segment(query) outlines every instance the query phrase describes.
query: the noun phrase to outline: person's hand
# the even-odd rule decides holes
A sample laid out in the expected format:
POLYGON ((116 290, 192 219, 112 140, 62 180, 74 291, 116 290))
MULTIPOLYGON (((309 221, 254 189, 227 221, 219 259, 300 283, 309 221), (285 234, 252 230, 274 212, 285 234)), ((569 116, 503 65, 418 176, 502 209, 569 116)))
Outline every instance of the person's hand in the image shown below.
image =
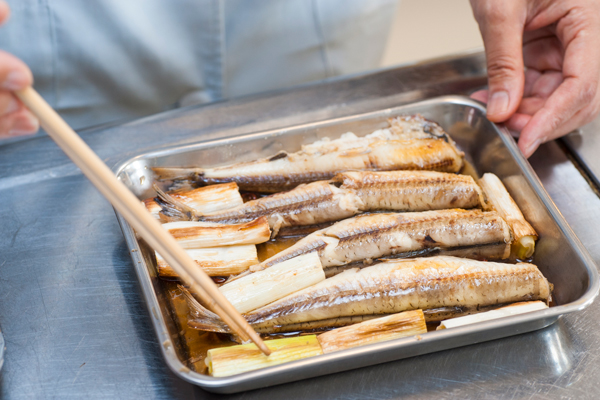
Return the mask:
POLYGON ((518 145, 526 157, 530 156, 541 143, 557 138, 593 120, 600 110, 600 0, 471 0, 471 5, 483 38, 487 60, 489 91, 476 92, 471 96, 488 103, 487 115, 490 120, 496 122, 505 122, 509 128, 520 133, 518 145))
MULTIPOLYGON (((3 51, 0 51, 0 139, 21 135, 32 134, 38 131, 39 127, 39 121, 22 104, 11 92, 22 89, 32 84, 33 78, 30 70, 21 60, 3 51)), ((0 1, 0 26, 8 19, 10 12, 8 5, 4 1, 0 1)))

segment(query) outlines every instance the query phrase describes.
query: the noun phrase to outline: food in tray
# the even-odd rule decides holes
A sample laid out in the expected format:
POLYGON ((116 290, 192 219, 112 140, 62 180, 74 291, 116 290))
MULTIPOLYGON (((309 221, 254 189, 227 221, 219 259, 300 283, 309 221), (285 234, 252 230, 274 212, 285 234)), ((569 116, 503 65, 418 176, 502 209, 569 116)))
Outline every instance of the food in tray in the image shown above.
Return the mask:
POLYGON ((548 303, 541 301, 526 301, 512 304, 493 310, 476 314, 459 317, 443 321, 440 324, 437 328, 437 330, 448 329, 463 326, 505 317, 522 314, 534 311, 542 310, 548 308, 548 303))
POLYGON ((252 272, 267 268, 292 257, 314 251, 318 252, 323 268, 347 265, 354 262, 369 263, 376 259, 387 256, 425 253, 429 251, 450 250, 468 247, 491 246, 500 246, 501 250, 500 258, 506 258, 510 255, 511 231, 505 221, 495 212, 485 212, 476 209, 472 210, 452 209, 409 213, 379 213, 367 214, 343 220, 329 227, 310 234, 293 245, 259 264, 249 267, 252 272))
POLYGON ((521 211, 497 176, 486 172, 478 182, 486 194, 486 201, 483 207, 488 210, 495 210, 510 224, 514 237, 514 242, 515 254, 518 259, 527 259, 533 256, 537 234, 531 225, 525 219, 521 211))
POLYGON ((206 221, 224 223, 238 223, 251 221, 262 216, 266 216, 274 237, 283 227, 312 225, 344 219, 368 211, 419 211, 454 208, 462 208, 466 209, 483 206, 483 197, 481 189, 471 176, 429 171, 392 171, 382 172, 360 171, 352 171, 338 174, 328 181, 319 181, 301 185, 292 190, 249 201, 238 206, 211 213, 197 212, 187 205, 182 204, 166 193, 159 192, 162 202, 164 219, 172 221, 185 220, 206 221))
POLYGON ((157 167, 153 168, 158 180, 190 180, 203 185, 227 182, 236 182, 242 190, 265 192, 277 192, 295 187, 300 184, 329 179, 341 172, 355 170, 385 171, 390 170, 432 170, 444 172, 458 172, 463 165, 463 154, 445 132, 436 124, 419 116, 391 119, 389 128, 376 131, 364 137, 358 137, 351 133, 344 134, 341 138, 333 140, 323 139, 312 144, 303 146, 301 151, 293 153, 282 152, 267 158, 225 166, 212 168, 169 168, 157 167))
MULTIPOLYGON (((514 261, 531 260, 538 237, 498 177, 488 173, 475 180, 470 176, 457 174, 464 163, 463 154, 440 126, 417 115, 388 119, 388 126, 362 138, 349 133, 336 140, 322 139, 295 153, 281 153, 269 158, 222 167, 210 168, 153 168, 159 179, 187 179, 206 186, 188 191, 164 192, 157 187, 158 198, 146 201, 146 205, 180 241, 210 275, 229 278, 219 289, 258 332, 264 335, 322 332, 319 336, 302 336, 266 341, 274 352, 267 358, 253 345, 232 346, 210 350, 206 359, 213 376, 225 376, 363 344, 426 333, 425 323, 441 323, 443 329, 547 307, 551 299, 552 286, 534 264, 514 261), (275 194, 242 202, 238 187, 243 190, 275 194), (264 245, 275 243, 276 254, 262 257, 252 243, 264 245), (528 302, 523 305, 503 307, 518 302, 528 302)), ((230 335, 229 327, 200 303, 185 287, 178 286, 191 315, 183 323, 200 331, 230 335)), ((160 276, 175 276, 157 253, 158 268, 160 276)))
MULTIPOLYGON (((237 184, 233 183, 220 184, 202 187, 191 190, 184 189, 175 191, 169 194, 170 198, 177 203, 193 210, 197 213, 204 213, 208 214, 217 212, 243 204, 243 200, 239 192, 237 184)), ((160 213, 163 209, 158 198, 151 198, 144 201, 144 203, 149 212, 157 219, 162 219, 160 213)))
POLYGON ((419 309, 377 318, 350 326, 336 329, 317 335, 311 335, 265 341, 273 353, 267 357, 254 344, 249 344, 209 350, 205 362, 211 375, 216 377, 229 376, 257 369, 280 364, 318 355, 325 354, 350 348, 426 333, 427 329, 423 313, 419 309))
MULTIPOLYGON (((379 315, 395 313, 415 309, 422 309, 429 321, 445 319, 450 316, 479 311, 489 307, 521 301, 540 300, 549 302, 551 294, 550 284, 535 265, 528 263, 511 264, 479 261, 447 256, 437 256, 426 258, 390 260, 365 268, 348 270, 262 307, 243 314, 247 321, 260 333, 288 332, 301 331, 326 327, 342 326, 379 315)), ((205 308, 188 292, 184 289, 191 311, 190 325, 202 330, 218 332, 229 332, 229 328, 216 315, 205 308)))
MULTIPOLYGON (((201 268, 210 276, 227 276, 239 274, 247 270, 250 266, 258 263, 258 256, 256 246, 252 244, 248 245, 240 245, 191 249, 185 250, 188 254, 196 263, 201 268)), ((172 268, 162 257, 158 252, 155 252, 157 264, 157 271, 160 276, 168 278, 176 278, 178 276, 172 268)))
POLYGON ((210 222, 200 222, 186 221, 166 223, 163 226, 177 241, 184 249, 188 249, 212 247, 217 247, 229 245, 256 244, 266 242, 270 237, 270 231, 266 217, 261 217, 252 221, 239 224, 222 224, 210 222))
MULTIPOLYGON (((427 332, 426 322, 422 310, 412 310, 373 319, 345 327, 339 328, 317 335, 309 335, 271 340, 265 342, 272 351, 271 356, 266 356, 253 344, 247 344, 209 350, 205 361, 210 375, 217 377, 230 376, 266 367, 351 348, 406 337, 414 337, 416 341, 422 339, 421 335, 427 332)), ((549 307, 543 301, 532 301, 513 304, 491 311, 450 319, 442 322, 437 329, 448 329, 471 324, 544 309, 549 307)))
POLYGON ((222 293, 241 314, 261 307, 295 292, 325 280, 325 274, 318 255, 314 252, 289 259, 273 267, 241 278, 220 287, 222 293))

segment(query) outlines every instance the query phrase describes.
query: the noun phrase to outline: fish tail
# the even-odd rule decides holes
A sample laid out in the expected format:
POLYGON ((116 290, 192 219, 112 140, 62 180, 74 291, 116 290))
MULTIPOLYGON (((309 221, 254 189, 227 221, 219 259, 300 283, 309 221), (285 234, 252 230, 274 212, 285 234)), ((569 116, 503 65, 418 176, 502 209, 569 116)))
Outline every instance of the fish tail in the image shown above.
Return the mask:
POLYGON ((231 333, 229 327, 221 320, 219 316, 201 305, 192 294, 190 291, 181 285, 177 286, 183 295, 189 308, 192 318, 188 321, 188 325, 192 328, 206 331, 226 333, 231 333))
POLYGON ((172 196, 166 193, 155 184, 152 185, 157 194, 157 202, 161 207, 160 215, 162 220, 166 220, 167 222, 184 221, 199 221, 203 216, 192 208, 177 200, 172 196))

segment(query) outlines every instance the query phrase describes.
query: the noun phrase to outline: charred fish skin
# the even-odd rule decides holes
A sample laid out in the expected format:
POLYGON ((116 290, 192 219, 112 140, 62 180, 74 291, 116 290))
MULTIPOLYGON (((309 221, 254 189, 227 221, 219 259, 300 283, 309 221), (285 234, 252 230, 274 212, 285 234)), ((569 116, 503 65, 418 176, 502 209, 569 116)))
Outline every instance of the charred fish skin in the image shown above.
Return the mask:
POLYGON ((351 133, 344 134, 341 138, 334 140, 323 139, 312 144, 303 146, 301 150, 295 153, 282 152, 267 158, 220 167, 210 168, 152 168, 159 180, 193 180, 203 185, 230 182, 236 182, 242 190, 265 192, 276 192, 290 189, 300 184, 332 178, 336 173, 351 170, 371 170, 376 171, 399 170, 433 170, 445 172, 458 172, 462 166, 464 154, 458 150, 455 144, 441 128, 432 129, 432 123, 421 118, 412 117, 411 128, 398 128, 398 124, 374 132, 364 137, 358 137, 351 133), (419 132, 419 124, 423 125, 419 132))
POLYGON ((199 220, 227 223, 234 223, 253 220, 262 216, 266 216, 275 236, 280 229, 286 227, 312 225, 347 218, 355 215, 364 208, 361 200, 353 192, 340 189, 326 181, 319 181, 301 185, 290 191, 275 194, 248 202, 233 209, 222 212, 204 215, 199 218, 199 220))
POLYGON ((432 137, 445 140, 455 145, 455 144, 450 137, 438 123, 427 119, 423 116, 419 114, 404 116, 400 116, 392 118, 388 118, 389 128, 394 134, 407 138, 415 139, 432 138, 432 137))
POLYGON ((335 265, 342 265, 355 261, 375 258, 428 248, 451 248, 502 243, 509 243, 511 239, 510 229, 504 220, 496 213, 483 212, 479 210, 468 210, 455 209, 410 213, 400 213, 370 214, 342 221, 326 229, 325 236, 338 238, 337 246, 325 248, 322 260, 324 266, 335 265))
MULTIPOLYGON (((275 237, 281 228, 319 224, 348 218, 366 211, 421 211, 437 209, 481 207, 483 200, 481 190, 472 178, 468 176, 430 171, 398 171, 376 172, 353 171, 338 174, 330 181, 319 181, 301 185, 287 192, 282 192, 247 202, 229 210, 195 216, 176 204, 163 208, 164 215, 172 220, 178 215, 183 219, 194 217, 198 220, 225 223, 240 223, 266 216, 275 237)), ((169 200, 165 193, 162 198, 169 200)))
POLYGON ((418 139, 416 140, 393 140, 376 142, 365 147, 311 156, 301 153, 291 153, 274 161, 262 160, 226 167, 207 169, 195 176, 198 182, 205 184, 236 182, 241 189, 268 193, 291 189, 303 183, 330 179, 338 173, 350 170, 368 170, 379 171, 402 170, 432 170, 444 172, 458 172, 463 165, 462 153, 459 153, 447 142, 436 139, 418 139))
POLYGON ((340 188, 354 191, 364 204, 364 211, 392 210, 397 211, 421 211, 441 209, 458 208, 468 209, 477 207, 481 208, 484 200, 481 189, 471 176, 427 171, 363 172, 359 170, 337 174, 332 181, 341 184, 340 188))
POLYGON ((366 214, 344 220, 306 236, 297 243, 261 263, 251 267, 249 271, 258 271, 307 251, 318 251, 323 267, 339 266, 362 260, 369 260, 392 255, 431 248, 459 248, 511 243, 512 239, 510 228, 496 212, 485 212, 476 209, 472 210, 451 209, 409 213, 384 213, 366 214))
POLYGON ((447 307, 476 308, 528 300, 541 300, 546 302, 550 300, 550 285, 536 266, 528 263, 511 264, 483 262, 444 256, 418 259, 389 261, 359 270, 349 270, 245 315, 246 319, 255 326, 275 326, 361 315, 387 314, 416 309, 426 310, 447 307))

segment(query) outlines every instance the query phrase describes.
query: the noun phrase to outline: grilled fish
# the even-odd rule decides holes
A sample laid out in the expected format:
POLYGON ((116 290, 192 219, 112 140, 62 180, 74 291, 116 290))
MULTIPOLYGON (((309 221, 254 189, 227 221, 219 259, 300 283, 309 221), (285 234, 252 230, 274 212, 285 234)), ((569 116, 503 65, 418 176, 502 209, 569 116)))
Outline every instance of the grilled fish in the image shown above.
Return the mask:
MULTIPOLYGON (((542 300, 548 303, 551 297, 551 286, 536 266, 528 263, 511 264, 484 262, 445 256, 427 258, 392 260, 362 269, 349 270, 260 308, 244 314, 247 321, 260 332, 282 331, 282 326, 303 326, 307 329, 316 326, 323 326, 323 322, 338 319, 337 326, 345 320, 351 323, 366 316, 394 313, 416 309, 437 311, 447 309, 460 309, 467 312, 520 301, 542 300)), ((205 309, 188 294, 187 298, 193 317, 189 322, 190 326, 200 329, 227 332, 228 328, 213 314, 205 309)))
POLYGON ((293 245, 259 264, 250 267, 250 271, 257 271, 301 254, 318 251, 323 268, 343 265, 364 260, 368 263, 377 258, 430 249, 455 249, 469 247, 496 245, 505 245, 504 258, 509 256, 512 238, 509 226, 496 212, 484 212, 477 210, 452 209, 409 213, 381 213, 367 214, 337 222, 331 226, 315 232, 303 238, 293 245))
POLYGON ((153 168, 158 180, 192 180, 204 185, 228 182, 236 182, 242 190, 265 192, 277 192, 290 189, 304 183, 329 179, 337 173, 352 170, 386 171, 391 170, 433 170, 445 172, 458 172, 463 164, 463 155, 448 136, 438 125, 419 116, 399 120, 388 129, 381 129, 361 138, 349 132, 334 140, 322 139, 312 144, 303 146, 300 151, 293 153, 282 152, 267 158, 225 166, 212 168, 153 168))
POLYGON ((163 213, 170 221, 185 220, 194 220, 227 223, 238 223, 250 221, 266 215, 274 237, 281 228, 312 225, 349 218, 363 212, 384 210, 393 211, 420 211, 440 209, 481 207, 483 203, 482 191, 472 178, 468 176, 430 171, 397 171, 379 172, 355 171, 337 174, 331 181, 319 181, 301 185, 291 190, 250 201, 233 208, 217 212, 201 214, 193 211, 158 191, 163 201, 163 213))

